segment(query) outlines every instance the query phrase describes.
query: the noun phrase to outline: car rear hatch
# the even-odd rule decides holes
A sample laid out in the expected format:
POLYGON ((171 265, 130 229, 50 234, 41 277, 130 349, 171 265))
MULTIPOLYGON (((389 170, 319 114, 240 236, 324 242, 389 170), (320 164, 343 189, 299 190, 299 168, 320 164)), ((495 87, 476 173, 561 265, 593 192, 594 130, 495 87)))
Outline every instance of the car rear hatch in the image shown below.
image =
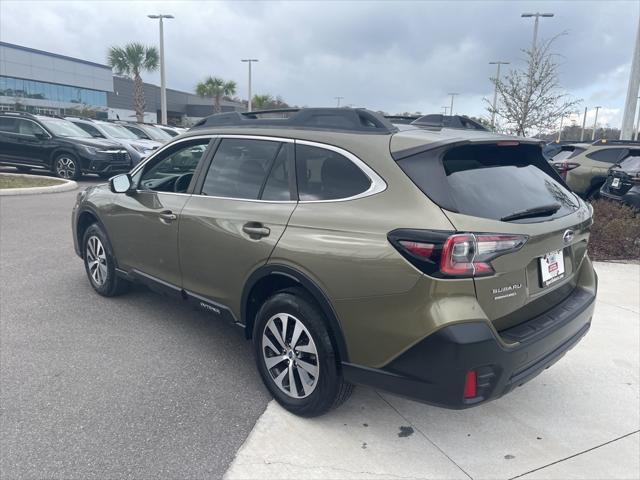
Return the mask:
MULTIPOLYGON (((415 153, 418 149, 394 154, 400 167, 427 196, 441 207, 455 228, 455 232, 443 232, 441 243, 434 248, 438 266, 433 275, 439 277, 467 277, 473 279, 479 304, 498 331, 505 330, 546 312, 566 299, 576 287, 577 272, 586 253, 591 217, 590 208, 571 192, 549 163, 543 158, 539 145, 518 140, 487 141, 477 140, 449 143, 415 153)), ((437 244, 436 234, 433 244, 437 244)))
POLYGON ((603 187, 603 191, 608 194, 616 196, 624 196, 632 187, 640 185, 640 150, 630 150, 625 158, 616 166, 612 167, 609 171, 608 177, 603 187))

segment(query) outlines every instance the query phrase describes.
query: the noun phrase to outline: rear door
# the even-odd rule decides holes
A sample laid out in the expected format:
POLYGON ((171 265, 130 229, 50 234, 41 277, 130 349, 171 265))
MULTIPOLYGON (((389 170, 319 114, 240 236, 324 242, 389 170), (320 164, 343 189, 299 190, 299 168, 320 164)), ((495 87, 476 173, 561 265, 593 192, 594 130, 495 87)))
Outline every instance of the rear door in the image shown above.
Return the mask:
MULTIPOLYGON (((282 234, 297 203, 295 190, 293 141, 274 138, 232 136, 220 139, 209 168, 204 170, 194 193, 183 209, 179 235, 179 248, 184 290, 209 304, 222 304, 238 314, 242 289, 249 275, 258 267, 265 264, 282 234)), ((217 313, 218 307, 209 309, 217 313)))
MULTIPOLYGON (((512 326, 547 310, 567 297, 576 284, 575 275, 586 253, 588 233, 591 222, 587 206, 565 187, 561 180, 541 155, 537 146, 505 142, 504 144, 467 145, 446 150, 436 159, 432 158, 432 175, 423 177, 422 184, 417 185, 426 192, 435 192, 434 199, 442 208, 458 232, 471 233, 484 242, 480 248, 492 249, 492 234, 522 236, 523 246, 489 261, 495 273, 474 276, 477 298, 485 313, 499 330, 512 326)), ((415 181, 420 179, 415 173, 421 166, 415 159, 414 164, 398 162, 415 181)))

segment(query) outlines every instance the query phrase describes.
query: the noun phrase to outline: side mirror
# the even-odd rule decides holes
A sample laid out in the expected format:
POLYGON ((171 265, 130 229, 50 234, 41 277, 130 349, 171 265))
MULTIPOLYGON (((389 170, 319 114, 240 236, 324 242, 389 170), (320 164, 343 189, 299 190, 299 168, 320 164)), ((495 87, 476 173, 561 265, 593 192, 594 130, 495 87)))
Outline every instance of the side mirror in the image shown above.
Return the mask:
POLYGON ((112 192, 117 193, 126 193, 130 191, 133 187, 133 183, 131 178, 129 174, 121 174, 113 177, 109 180, 109 185, 112 192))
POLYGON ((42 140, 48 139, 50 137, 44 132, 35 132, 34 135, 37 139, 42 140))

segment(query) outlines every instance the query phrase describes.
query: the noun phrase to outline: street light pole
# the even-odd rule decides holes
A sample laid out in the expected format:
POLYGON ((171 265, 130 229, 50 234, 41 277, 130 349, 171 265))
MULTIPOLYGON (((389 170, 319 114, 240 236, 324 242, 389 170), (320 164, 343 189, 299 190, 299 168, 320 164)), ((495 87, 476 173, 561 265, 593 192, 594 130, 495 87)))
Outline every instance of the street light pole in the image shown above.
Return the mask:
POLYGON ((507 65, 511 62, 497 61, 489 62, 490 65, 497 65, 496 77, 494 89, 494 96, 493 100, 492 111, 491 126, 492 130, 495 129, 495 122, 497 103, 498 88, 498 84, 500 77, 500 71, 501 65, 507 65))
POLYGON ((341 100, 345 98, 342 96, 337 96, 333 98, 337 100, 337 107, 340 107, 341 100))
POLYGON ((450 94, 447 94, 451 96, 451 100, 449 109, 449 113, 452 117, 453 115, 453 111, 454 97, 460 94, 458 93, 448 93, 450 94))
POLYGON ((247 63, 248 63, 248 112, 252 112, 252 64, 253 62, 257 62, 260 60, 256 59, 241 59, 242 62, 247 63))
POLYGON ((633 122, 637 100, 633 97, 637 97, 640 91, 640 18, 639 20, 636 36, 636 40, 631 65, 628 87, 623 115, 620 138, 622 140, 629 140, 633 138, 633 122))
MULTIPOLYGON (((638 111, 637 122, 633 133, 632 140, 636 140, 636 141, 640 140, 640 103, 638 106, 638 111)), ((640 96, 638 96, 638 100, 640 100, 640 96)))
POLYGON ((596 129, 597 124, 598 112, 601 107, 602 106, 596 106, 595 109, 596 109, 594 123, 592 134, 592 141, 595 141, 596 129))
POLYGON ((580 139, 581 142, 584 141, 585 126, 586 122, 587 111, 588 107, 585 107, 584 112, 582 126, 581 134, 580 139))
POLYGON ((534 26, 532 46, 532 51, 534 54, 537 47, 537 42, 539 23, 539 17, 547 18, 555 16, 553 13, 541 13, 538 12, 534 13, 524 13, 520 16, 524 18, 529 18, 534 17, 534 26))
POLYGON ((163 19, 173 19, 175 16, 168 14, 159 14, 155 15, 148 15, 148 18, 154 19, 158 19, 159 21, 160 67, 161 93, 160 97, 161 109, 161 124, 167 125, 167 107, 166 94, 165 71, 164 48, 163 19))
POLYGON ((442 106, 441 108, 445 109, 444 110, 444 115, 447 116, 447 111, 449 107, 447 106, 442 106))

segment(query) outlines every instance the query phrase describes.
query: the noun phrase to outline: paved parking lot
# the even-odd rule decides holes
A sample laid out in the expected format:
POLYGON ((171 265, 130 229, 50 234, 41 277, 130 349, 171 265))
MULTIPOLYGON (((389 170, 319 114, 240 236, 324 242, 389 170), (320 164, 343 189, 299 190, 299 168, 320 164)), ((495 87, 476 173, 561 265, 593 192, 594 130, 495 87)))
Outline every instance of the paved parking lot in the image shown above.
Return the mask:
POLYGON ((0 478, 220 478, 270 399, 255 370, 250 346, 235 328, 212 319, 206 314, 142 289, 114 300, 96 296, 86 279, 82 263, 75 255, 71 242, 70 214, 77 192, 0 198, 0 478))
POLYGON ((332 415, 310 420, 295 418, 272 401, 227 473, 227 479, 302 478, 325 479, 364 478, 474 479, 541 478, 568 479, 640 478, 640 396, 639 392, 640 346, 640 265, 596 264, 600 288, 592 329, 580 343, 555 365, 527 384, 498 400, 469 410, 451 412, 360 387, 352 399, 332 415))
POLYGON ((142 289, 113 300, 94 295, 86 279, 81 261, 73 253, 70 232, 70 213, 76 192, 0 198, 0 478, 221 478, 292 478, 631 478, 639 478, 640 273, 639 265, 598 264, 600 291, 593 328, 586 338, 553 368, 501 400, 471 410, 450 411, 432 407, 360 387, 349 402, 328 416, 307 420, 291 416, 271 400, 255 371, 250 346, 235 328, 212 320, 208 315, 142 289))

